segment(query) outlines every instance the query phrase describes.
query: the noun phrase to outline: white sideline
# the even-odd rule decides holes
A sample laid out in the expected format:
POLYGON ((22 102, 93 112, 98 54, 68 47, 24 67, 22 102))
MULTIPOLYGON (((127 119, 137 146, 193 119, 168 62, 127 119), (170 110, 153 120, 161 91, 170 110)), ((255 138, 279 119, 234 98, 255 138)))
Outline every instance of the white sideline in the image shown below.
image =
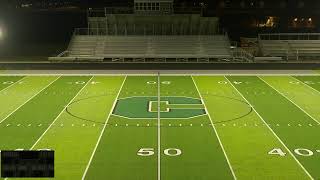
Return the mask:
MULTIPOLYGON (((52 84, 60 78, 62 76, 60 76, 58 77, 42 89, 36 94, 33 96, 20 106, 14 111, 11 113, 4 119, 0 122, 0 124, 12 114, 25 104, 35 97, 37 95, 41 93, 41 92, 52 84)), ((3 179, 5 180, 9 179, 7 178, 3 179)))
MULTIPOLYGON (((204 102, 203 103, 205 108, 206 114, 207 114, 209 118, 213 129, 218 140, 222 150, 223 150, 223 152, 229 166, 231 172, 234 179, 236 180, 237 178, 233 170, 232 166, 226 153, 223 145, 220 139, 219 135, 217 131, 210 115, 207 111, 207 108, 204 102)), ((193 82, 202 101, 203 101, 202 95, 201 94, 195 81, 194 80, 193 76, 191 76, 193 82)))
POLYGON ((92 161, 98 146, 101 140, 102 136, 103 135, 109 119, 111 114, 112 114, 112 112, 117 102, 117 100, 119 96, 123 86, 126 80, 127 76, 126 76, 123 81, 116 97, 115 98, 112 108, 111 108, 109 113, 106 119, 106 121, 102 130, 96 144, 94 149, 92 153, 90 158, 83 175, 82 178, 82 180, 86 179, 85 178, 92 161))
POLYGON ((43 88, 38 92, 31 97, 22 104, 19 106, 13 111, 0 121, 0 124, 3 122, 14 113, 23 106, 31 100, 36 96, 39 94, 48 87, 61 77, 60 75, 59 77, 58 77, 50 83, 43 88))
POLYGON ((266 81, 262 78, 258 76, 256 76, 270 87, 277 92, 282 96, 288 100, 297 107, 303 112, 307 115, 318 124, 320 124, 320 122, 317 120, 302 108, 286 96, 282 93, 276 89, 266 81))
POLYGON ((157 152, 158 160, 158 180, 161 180, 161 121, 160 117, 161 113, 160 110, 161 110, 160 106, 161 106, 160 100, 161 102, 160 91, 160 71, 158 74, 158 105, 157 103, 158 107, 157 109, 158 111, 158 128, 157 126, 158 132, 158 154, 157 152))
MULTIPOLYGON (((49 126, 43 133, 39 138, 30 149, 33 149, 43 137, 52 126, 56 121, 63 113, 64 111, 65 113, 65 107, 58 115, 54 120, 49 126)), ((69 102, 66 106, 67 108, 74 100, 82 91, 89 83, 93 78, 92 76, 87 82, 78 92, 69 102)))
POLYGON ((225 78, 229 83, 238 93, 252 108, 254 111, 263 122, 266 126, 278 140, 289 153, 294 159, 297 163, 309 177, 311 180, 315 180, 314 179, 310 174, 300 162, 294 155, 290 150, 278 136, 269 125, 256 110, 252 105, 233 84, 226 76, 225 78))
MULTIPOLYGON (((167 73, 163 72, 162 76, 227 76, 225 75, 232 76, 316 76, 316 77, 320 76, 320 74, 310 73, 311 74, 303 73, 274 73, 213 73, 192 73, 194 72, 186 73, 188 72, 180 73, 167 73)), ((97 76, 95 77, 104 76, 156 76, 156 74, 151 72, 145 73, 121 73, 115 74, 114 72, 106 73, 77 73, 69 73, 71 74, 63 73, 56 73, 50 73, 24 73, 18 74, 20 73, 13 73, 1 74, 0 72, 0 77, 3 76, 97 76)))
MULTIPOLYGON (((55 122, 62 114, 65 110, 64 108, 60 113, 49 126, 39 138, 33 145, 30 149, 31 151, 43 137, 55 122)), ((93 78, 92 76, 90 80, 88 80, 88 81, 78 92, 73 98, 66 106, 70 105, 73 101, 80 93, 88 84, 93 78)), ((5 180, 9 179, 7 178, 5 178, 5 180)))

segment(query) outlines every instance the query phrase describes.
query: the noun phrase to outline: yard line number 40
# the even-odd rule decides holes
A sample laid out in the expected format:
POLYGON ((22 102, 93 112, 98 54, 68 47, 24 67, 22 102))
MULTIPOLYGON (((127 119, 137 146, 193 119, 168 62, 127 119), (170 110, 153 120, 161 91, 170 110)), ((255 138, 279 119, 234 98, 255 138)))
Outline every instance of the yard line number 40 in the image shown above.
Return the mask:
MULTIPOLYGON (((295 149, 294 152, 297 155, 306 157, 313 156, 315 154, 312 150, 301 148, 297 148, 299 149, 295 149)), ((286 156, 287 152, 286 154, 281 148, 275 148, 268 152, 269 155, 271 155, 286 156)), ((314 152, 319 153, 320 153, 320 150, 317 150, 314 152)))
MULTIPOLYGON (((151 156, 155 154, 154 148, 142 148, 138 150, 137 154, 138 156, 142 156, 146 157, 147 156, 151 156)), ((169 149, 165 149, 163 152, 165 155, 173 157, 175 156, 179 156, 183 153, 182 152, 180 149, 174 148, 167 148, 169 149)))

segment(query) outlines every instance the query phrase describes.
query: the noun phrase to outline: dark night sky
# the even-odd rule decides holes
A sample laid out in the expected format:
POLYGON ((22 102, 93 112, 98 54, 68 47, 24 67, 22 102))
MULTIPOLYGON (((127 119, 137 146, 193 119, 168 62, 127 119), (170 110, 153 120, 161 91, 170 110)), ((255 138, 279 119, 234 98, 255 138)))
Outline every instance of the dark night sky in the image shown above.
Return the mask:
MULTIPOLYGON (((27 53, 33 51, 28 49, 34 46, 37 51, 41 47, 51 46, 51 45, 56 43, 58 48, 54 47, 47 47, 51 50, 42 54, 49 54, 56 53, 56 50, 60 48, 64 48, 68 43, 71 36, 75 28, 86 27, 86 11, 84 11, 87 7, 103 7, 112 4, 116 6, 120 5, 133 4, 133 0, 0 0, 0 26, 4 31, 5 38, 0 41, 0 57, 7 53, 4 55, 24 55, 27 53), (30 12, 18 10, 9 10, 7 11, 1 10, 3 4, 18 2, 22 2, 23 1, 41 2, 64 1, 72 1, 82 5, 83 11, 41 11, 30 12)), ((282 2, 288 2, 288 7, 280 11, 289 12, 295 14, 296 10, 291 10, 292 7, 297 9, 297 5, 301 0, 264 0, 266 5, 266 6, 275 7, 282 2)), ((320 9, 320 0, 304 0, 305 4, 301 10, 308 14, 310 9, 320 9)), ((187 1, 189 5, 192 2, 199 2, 204 1, 208 3, 208 7, 212 12, 216 11, 217 5, 221 0, 174 0, 177 2, 187 1)), ((242 1, 248 2, 253 1, 257 2, 262 0, 229 0, 238 5, 242 1)))

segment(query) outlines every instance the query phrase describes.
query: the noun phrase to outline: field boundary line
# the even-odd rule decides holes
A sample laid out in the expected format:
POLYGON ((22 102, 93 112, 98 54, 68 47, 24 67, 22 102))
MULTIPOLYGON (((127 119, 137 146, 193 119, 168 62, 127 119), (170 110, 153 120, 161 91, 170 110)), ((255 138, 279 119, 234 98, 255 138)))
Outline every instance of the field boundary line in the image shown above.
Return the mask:
MULTIPOLYGON (((64 111, 65 113, 65 108, 64 108, 53 121, 49 126, 42 134, 30 149, 33 149, 49 130, 52 126, 63 113, 64 111)), ((69 102, 66 106, 66 107, 73 102, 73 101, 82 91, 89 83, 93 78, 92 76, 88 81, 77 93, 69 102)))
POLYGON ((270 87, 277 92, 282 96, 292 103, 293 104, 308 116, 318 124, 320 124, 320 122, 312 116, 302 108, 294 102, 289 98, 282 93, 271 85, 266 81, 262 78, 258 76, 258 78, 270 87))
POLYGON ((0 121, 0 125, 2 123, 13 114, 23 106, 26 104, 35 97, 39 94, 44 90, 50 86, 52 84, 58 80, 61 76, 58 77, 51 82, 43 88, 38 92, 25 101, 24 103, 19 106, 4 118, 0 121))
POLYGON ((315 180, 314 179, 310 174, 300 162, 294 155, 281 139, 273 130, 260 114, 258 113, 254 107, 243 95, 233 84, 226 76, 225 78, 229 83, 238 93, 243 99, 247 101, 250 105, 254 111, 263 122, 266 126, 278 140, 289 153, 294 159, 297 163, 302 169, 309 177, 311 180, 315 180))
POLYGON ((320 93, 320 91, 314 88, 308 84, 300 80, 293 76, 291 76, 291 77, 300 82, 305 86, 309 88, 318 93, 320 93))
POLYGON ((0 76, 35 76, 93 76, 97 77, 104 76, 109 76, 114 77, 121 76, 119 77, 128 76, 157 76, 157 74, 153 73, 131 73, 133 74, 128 73, 124 73, 114 74, 114 72, 109 72, 111 73, 96 73, 98 74, 92 73, 73 73, 75 74, 69 73, 71 74, 55 73, 48 74, 42 73, 44 74, 38 73, 29 73, 31 74, 26 73, 16 74, 18 73, 6 74, 0 74, 0 76))
MULTIPOLYGON (((281 73, 277 74, 271 73, 247 73, 249 74, 241 73, 191 73, 180 73, 182 74, 176 73, 177 74, 171 73, 164 73, 166 74, 162 74, 162 76, 320 76, 320 74, 315 74, 309 73, 311 74, 303 73, 287 73, 289 74, 281 73)), ((98 74, 92 73, 76 73, 72 74, 72 73, 68 74, 58 73, 45 74, 47 73, 40 74, 42 73, 23 73, 19 74, 15 73, 1 74, 0 72, 0 76, 97 76, 95 77, 104 76, 153 76, 157 76, 156 74, 152 73, 124 73, 114 74, 114 72, 109 72, 111 73, 96 73, 98 74)))
POLYGON ((192 75, 191 78, 195 87, 196 87, 198 93, 200 97, 203 102, 205 109, 206 113, 208 116, 210 120, 212 127, 219 142, 220 146, 223 151, 224 155, 229 166, 229 168, 231 172, 234 179, 236 180, 237 178, 233 170, 232 166, 228 157, 225 150, 218 133, 210 115, 208 112, 206 105, 199 90, 197 85, 192 75))
POLYGON ((264 76, 291 76, 295 75, 300 76, 320 76, 320 74, 302 74, 296 73, 298 74, 290 73, 286 74, 282 73, 277 74, 269 73, 264 74, 262 73, 247 73, 249 74, 242 73, 244 74, 238 73, 216 73, 218 74, 212 73, 184 73, 182 74, 164 74, 161 76, 255 76, 259 75, 264 76))
POLYGON ((108 121, 117 102, 119 96, 125 82, 127 78, 127 76, 126 76, 123 81, 119 89, 117 96, 116 96, 111 109, 110 110, 110 111, 106 119, 106 121, 100 134, 94 149, 92 153, 88 163, 81 179, 84 180, 86 176, 92 161, 96 151, 98 147, 102 137, 105 131, 106 127, 108 123, 108 121))
POLYGON ((0 91, 0 92, 4 91, 13 86, 19 83, 27 77, 28 76, 24 76, 24 77, 13 83, 1 90, 0 91))
POLYGON ((157 152, 158 160, 158 180, 161 180, 161 151, 160 153, 161 149, 161 116, 160 118, 161 112, 160 113, 161 109, 161 102, 160 104, 161 100, 161 96, 160 95, 161 91, 160 86, 161 86, 160 81, 160 72, 158 72, 158 79, 157 77, 158 82, 158 86, 157 91, 158 89, 158 94, 157 98, 158 96, 157 102, 158 100, 157 107, 158 105, 157 109, 158 113, 157 111, 157 118, 158 124, 157 122, 158 126, 157 127, 158 131, 157 135, 158 137, 157 136, 158 142, 158 154, 157 152))

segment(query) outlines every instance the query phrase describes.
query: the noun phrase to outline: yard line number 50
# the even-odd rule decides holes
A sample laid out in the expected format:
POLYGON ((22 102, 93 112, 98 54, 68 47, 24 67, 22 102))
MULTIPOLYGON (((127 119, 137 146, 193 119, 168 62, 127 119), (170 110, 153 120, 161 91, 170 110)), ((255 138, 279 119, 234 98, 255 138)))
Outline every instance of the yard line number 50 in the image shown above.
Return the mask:
MULTIPOLYGON (((175 156, 179 156, 183 153, 182 152, 180 149, 174 148, 167 148, 169 149, 165 149, 163 152, 165 155, 173 157, 175 156)), ((147 156, 151 156, 155 154, 154 149, 155 148, 141 148, 137 153, 138 156, 142 156, 146 157, 147 156)))

